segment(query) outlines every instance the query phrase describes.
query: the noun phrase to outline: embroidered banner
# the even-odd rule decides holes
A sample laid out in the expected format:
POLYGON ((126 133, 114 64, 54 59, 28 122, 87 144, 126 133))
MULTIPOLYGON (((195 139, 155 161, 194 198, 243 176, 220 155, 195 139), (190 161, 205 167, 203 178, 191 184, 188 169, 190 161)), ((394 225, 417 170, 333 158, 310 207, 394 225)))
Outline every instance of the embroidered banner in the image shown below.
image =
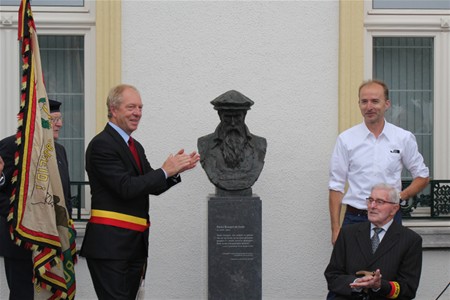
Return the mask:
POLYGON ((15 158, 16 170, 13 177, 13 182, 15 186, 11 200, 11 207, 8 219, 11 223, 11 235, 16 243, 32 251, 34 269, 35 299, 73 299, 75 295, 75 278, 74 265, 76 261, 75 231, 66 208, 60 175, 58 169, 48 100, 43 77, 36 29, 29 0, 22 0, 19 10, 18 38, 22 42, 21 47, 22 62, 21 101, 18 117, 18 131, 16 136, 18 148, 15 158))

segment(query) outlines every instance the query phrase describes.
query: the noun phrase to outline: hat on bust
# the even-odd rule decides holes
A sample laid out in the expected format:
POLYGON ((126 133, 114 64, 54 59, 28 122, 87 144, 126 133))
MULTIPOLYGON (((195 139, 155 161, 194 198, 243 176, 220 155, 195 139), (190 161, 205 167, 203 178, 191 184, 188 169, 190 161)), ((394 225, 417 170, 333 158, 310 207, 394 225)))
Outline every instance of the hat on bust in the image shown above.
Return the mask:
POLYGON ((219 110, 249 110, 254 103, 253 101, 241 93, 235 90, 231 90, 226 92, 218 97, 211 101, 211 104, 214 105, 214 109, 219 110))

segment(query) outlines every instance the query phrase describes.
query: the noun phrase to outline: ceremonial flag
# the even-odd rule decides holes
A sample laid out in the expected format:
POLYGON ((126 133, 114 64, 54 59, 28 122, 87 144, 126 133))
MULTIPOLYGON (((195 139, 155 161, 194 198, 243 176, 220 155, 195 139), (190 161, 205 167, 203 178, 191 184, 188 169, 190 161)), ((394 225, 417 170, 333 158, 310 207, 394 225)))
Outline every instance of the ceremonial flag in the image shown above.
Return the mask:
POLYGON ((33 260, 35 291, 35 299, 73 299, 75 295, 75 277, 74 266, 76 259, 75 232, 66 207, 62 185, 57 164, 49 104, 43 78, 37 34, 29 0, 22 0, 19 11, 18 37, 21 42, 22 63, 21 98, 20 111, 18 115, 18 131, 16 137, 18 148, 15 158, 16 170, 13 176, 13 182, 15 186, 11 200, 11 207, 8 219, 11 223, 11 236, 17 244, 31 250, 33 260))

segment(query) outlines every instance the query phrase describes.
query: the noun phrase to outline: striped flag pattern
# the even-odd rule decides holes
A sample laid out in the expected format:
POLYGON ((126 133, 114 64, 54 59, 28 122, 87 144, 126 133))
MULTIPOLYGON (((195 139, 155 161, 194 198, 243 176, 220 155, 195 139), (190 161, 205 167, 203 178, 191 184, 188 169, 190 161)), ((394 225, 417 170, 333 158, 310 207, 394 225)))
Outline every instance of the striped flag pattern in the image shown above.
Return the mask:
POLYGON ((12 192, 10 211, 7 219, 11 223, 10 232, 15 243, 32 251, 34 269, 35 299, 73 299, 75 295, 75 275, 74 266, 76 262, 75 231, 65 205, 64 195, 58 169, 48 99, 43 78, 37 34, 30 4, 30 0, 22 0, 19 10, 18 38, 21 42, 22 68, 20 110, 18 116, 18 130, 16 136, 16 141, 18 148, 15 158, 16 169, 12 179, 16 189, 12 192))

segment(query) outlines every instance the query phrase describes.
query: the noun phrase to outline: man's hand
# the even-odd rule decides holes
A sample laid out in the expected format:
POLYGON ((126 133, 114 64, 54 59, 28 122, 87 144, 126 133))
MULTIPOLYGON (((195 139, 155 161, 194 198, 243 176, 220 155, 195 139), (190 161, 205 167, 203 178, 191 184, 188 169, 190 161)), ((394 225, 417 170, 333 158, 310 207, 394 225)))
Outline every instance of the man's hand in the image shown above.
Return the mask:
POLYGON ((361 278, 356 279, 353 283, 351 283, 349 287, 357 289, 359 288, 368 289, 370 288, 374 290, 378 290, 381 286, 381 280, 382 276, 379 269, 376 270, 376 271, 371 274, 368 274, 361 278))
POLYGON ((164 163, 162 167, 169 177, 173 176, 195 167, 200 158, 200 156, 195 151, 188 155, 184 153, 184 149, 180 149, 175 155, 171 154, 169 156, 164 163))
POLYGON ((185 168, 181 169, 179 173, 183 172, 187 170, 189 170, 193 168, 197 165, 197 163, 200 159, 200 155, 195 151, 193 151, 193 152, 189 154, 190 159, 189 163, 185 168))

